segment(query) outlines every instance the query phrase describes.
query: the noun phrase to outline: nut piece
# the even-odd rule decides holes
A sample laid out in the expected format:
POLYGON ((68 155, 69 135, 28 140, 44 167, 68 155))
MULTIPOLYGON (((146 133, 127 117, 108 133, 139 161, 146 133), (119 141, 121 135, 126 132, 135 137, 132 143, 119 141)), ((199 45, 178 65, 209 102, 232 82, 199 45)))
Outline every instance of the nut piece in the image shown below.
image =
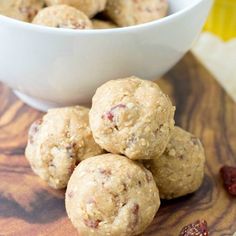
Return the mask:
POLYGON ((46 26, 59 28, 78 29, 91 29, 92 27, 92 23, 89 19, 84 13, 80 11, 75 8, 65 5, 55 5, 57 6, 53 6, 45 8, 40 11, 39 12, 34 19, 32 23, 46 26))
POLYGON ((204 220, 199 220, 194 223, 188 225, 183 228, 180 233, 179 236, 208 236, 208 231, 207 222, 204 220))
POLYGON ((135 25, 144 23, 156 20, 161 18, 167 15, 168 8, 168 4, 167 0, 108 0, 105 11, 107 15, 108 16, 118 25, 122 27, 135 25))
POLYGON ((78 229, 80 236, 103 236, 107 235, 118 236, 129 236, 138 235, 144 231, 152 221, 160 205, 160 201, 158 191, 151 173, 140 164, 134 162, 123 156, 112 154, 106 154, 87 159, 79 164, 73 173, 69 181, 66 193, 66 209, 69 217, 73 224, 78 229))
POLYGON ((150 161, 147 165, 150 169, 153 174, 155 180, 157 185, 160 192, 160 197, 163 199, 170 199, 175 198, 186 195, 195 191, 201 186, 203 180, 204 174, 205 157, 204 150, 200 141, 200 140, 191 134, 178 127, 175 127, 172 133, 170 141, 165 151, 161 156, 150 161))
POLYGON ((104 10, 107 2, 107 0, 45 0, 45 1, 48 6, 55 5, 65 4, 70 6, 74 7, 83 12, 90 18, 91 18, 98 13, 104 10))
POLYGON ((47 182, 52 187, 57 189, 66 187, 68 181, 74 169, 79 162, 89 157, 101 154, 103 151, 95 142, 88 124, 88 109, 83 107, 69 107, 67 108, 51 109, 42 119, 33 123, 30 129, 28 142, 25 154, 34 172, 47 182))
POLYGON ((174 125, 174 113, 175 109, 172 105, 170 99, 161 90, 158 85, 153 82, 140 79, 134 76, 129 78, 114 80, 108 82, 98 88, 93 98, 92 107, 89 114, 90 120, 90 125, 96 142, 103 148, 109 152, 118 154, 120 153, 125 155, 129 158, 134 160, 143 159, 150 159, 155 156, 156 158, 163 153, 169 141, 170 135, 174 125))

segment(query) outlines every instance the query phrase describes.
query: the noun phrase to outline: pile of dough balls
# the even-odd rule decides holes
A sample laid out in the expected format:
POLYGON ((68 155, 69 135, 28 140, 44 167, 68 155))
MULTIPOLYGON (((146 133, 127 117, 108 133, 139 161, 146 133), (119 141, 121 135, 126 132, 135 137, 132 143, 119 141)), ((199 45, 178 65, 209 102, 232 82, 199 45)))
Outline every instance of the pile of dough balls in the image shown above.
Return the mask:
POLYGON ((174 118, 175 108, 168 97, 159 87, 156 83, 138 78, 133 76, 128 78, 112 80, 98 88, 92 100, 92 106, 90 110, 81 106, 52 109, 41 119, 33 123, 29 131, 29 138, 25 154, 33 170, 37 174, 52 187, 58 189, 67 187, 65 198, 66 210, 71 221, 81 236, 134 236, 143 233, 153 220, 160 206, 160 199, 171 199, 186 195, 195 191, 201 186, 204 176, 205 155, 203 147, 198 138, 174 125, 174 118))
POLYGON ((0 14, 20 20, 50 27, 74 29, 105 29, 130 26, 150 22, 165 17, 168 13, 168 0, 93 0, 0 0, 0 14))

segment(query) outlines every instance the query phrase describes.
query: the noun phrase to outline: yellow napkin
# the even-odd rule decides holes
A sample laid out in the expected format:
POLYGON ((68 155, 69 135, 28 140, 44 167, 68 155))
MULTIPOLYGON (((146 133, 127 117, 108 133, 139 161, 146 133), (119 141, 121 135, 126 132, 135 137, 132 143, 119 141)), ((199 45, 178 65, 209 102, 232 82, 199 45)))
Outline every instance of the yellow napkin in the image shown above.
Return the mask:
POLYGON ((205 26, 205 30, 213 33, 219 36, 224 40, 226 41, 236 37, 236 0, 215 0, 214 3, 213 7, 207 21, 205 26))

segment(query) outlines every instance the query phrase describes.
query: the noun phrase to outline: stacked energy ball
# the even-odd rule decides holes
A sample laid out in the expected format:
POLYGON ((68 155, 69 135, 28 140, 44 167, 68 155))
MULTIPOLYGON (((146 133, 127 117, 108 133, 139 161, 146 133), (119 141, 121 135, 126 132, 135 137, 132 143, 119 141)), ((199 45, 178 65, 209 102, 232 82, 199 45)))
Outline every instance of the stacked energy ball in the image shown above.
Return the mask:
POLYGON ((111 80, 98 88, 93 98, 92 107, 90 111, 86 108, 77 106, 64 108, 52 109, 41 119, 32 124, 29 133, 29 138, 26 150, 26 156, 33 170, 52 187, 58 189, 67 187, 66 194, 66 209, 69 217, 81 236, 102 236, 106 235, 115 236, 131 236, 140 234, 150 225, 160 206, 160 199, 170 199, 182 196, 196 191, 200 186, 203 180, 205 159, 203 146, 198 138, 178 127, 174 127, 174 113, 175 109, 167 95, 163 93, 156 83, 135 77, 111 80))
POLYGON ((0 14, 5 15, 20 20, 50 27, 76 29, 102 29, 131 26, 156 20, 166 16, 168 12, 168 4, 167 0, 92 0, 0 0, 0 14), (102 16, 103 20, 96 20, 98 12, 102 16))

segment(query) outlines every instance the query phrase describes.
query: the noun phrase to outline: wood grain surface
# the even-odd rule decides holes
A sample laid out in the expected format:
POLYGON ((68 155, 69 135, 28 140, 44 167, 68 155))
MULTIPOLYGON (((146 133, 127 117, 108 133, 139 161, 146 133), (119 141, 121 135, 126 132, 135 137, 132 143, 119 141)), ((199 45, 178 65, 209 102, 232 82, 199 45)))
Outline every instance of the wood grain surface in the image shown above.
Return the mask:
MULTIPOLYGON (((176 118, 176 123, 200 137, 205 146, 207 159, 205 180, 199 191, 194 194, 176 200, 163 202, 161 207, 153 223, 143 235, 148 236, 177 236, 183 226, 198 219, 206 219, 210 229, 210 236, 232 236, 236 229, 236 198, 231 197, 224 189, 219 174, 219 169, 223 164, 236 165, 236 105, 214 79, 192 55, 188 54, 183 60, 162 79, 157 82, 170 96, 177 107, 176 118)), ((46 235, 55 236, 76 236, 77 234, 66 215, 64 204, 64 191, 57 191, 50 188, 33 173, 24 157, 24 153, 27 137, 27 131, 31 123, 43 114, 20 102, 7 87, 0 85, 0 235, 33 236, 42 236, 46 235)))

